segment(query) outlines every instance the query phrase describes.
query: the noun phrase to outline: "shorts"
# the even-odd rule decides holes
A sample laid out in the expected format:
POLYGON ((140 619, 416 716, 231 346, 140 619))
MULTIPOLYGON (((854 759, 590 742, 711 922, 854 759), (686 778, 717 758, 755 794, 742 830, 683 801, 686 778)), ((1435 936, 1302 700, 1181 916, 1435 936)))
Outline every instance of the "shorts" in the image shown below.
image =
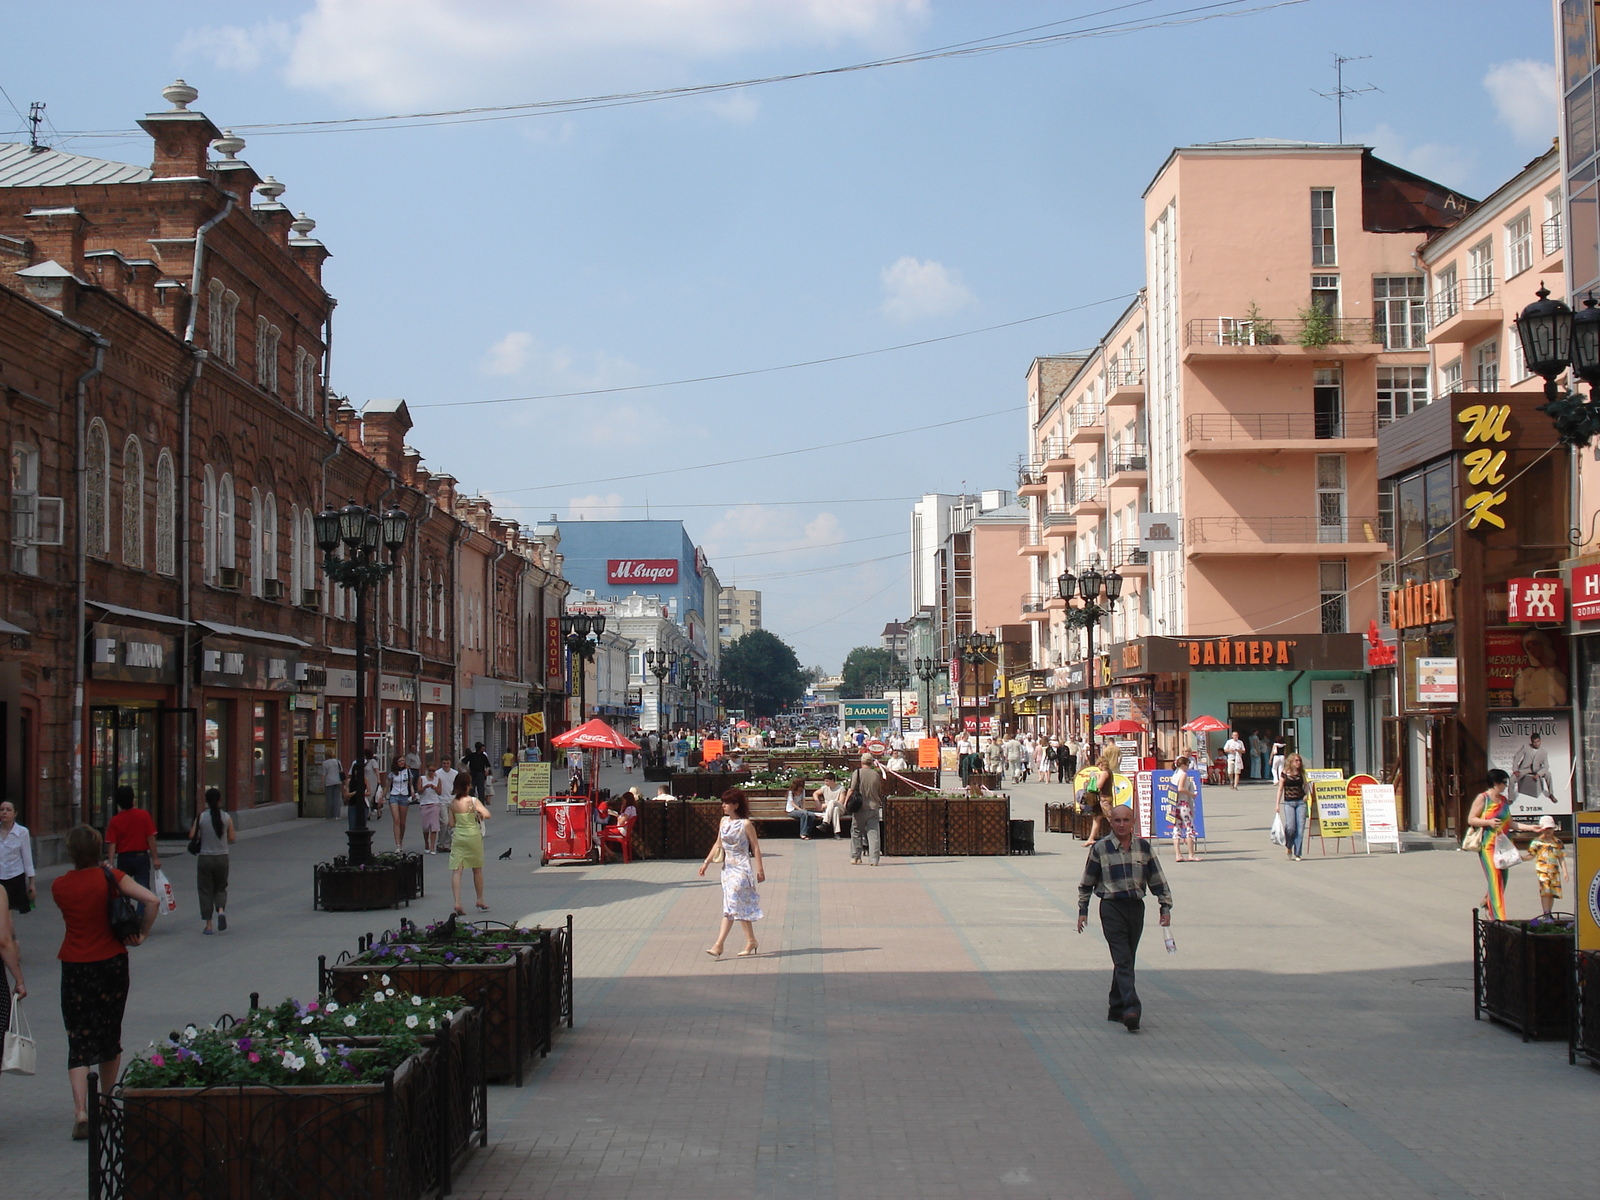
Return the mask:
POLYGON ((441 805, 437 803, 420 804, 420 817, 422 830, 426 832, 438 832, 440 828, 440 811, 441 805))

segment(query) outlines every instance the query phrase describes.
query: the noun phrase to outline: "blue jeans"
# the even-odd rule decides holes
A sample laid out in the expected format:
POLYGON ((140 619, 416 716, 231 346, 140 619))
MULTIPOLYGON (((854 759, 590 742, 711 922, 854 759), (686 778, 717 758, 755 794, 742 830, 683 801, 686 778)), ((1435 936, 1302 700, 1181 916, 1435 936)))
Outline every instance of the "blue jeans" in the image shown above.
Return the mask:
POLYGON ((1252 769, 1252 777, 1257 780, 1264 780, 1268 778, 1268 754, 1264 751, 1251 755, 1252 769))
POLYGON ((818 815, 803 809, 792 814, 799 822, 801 837, 809 837, 813 826, 818 821, 818 815))
POLYGON ((1307 824, 1307 803, 1303 800, 1286 800, 1282 803, 1282 813, 1287 851, 1299 856, 1303 853, 1307 824))

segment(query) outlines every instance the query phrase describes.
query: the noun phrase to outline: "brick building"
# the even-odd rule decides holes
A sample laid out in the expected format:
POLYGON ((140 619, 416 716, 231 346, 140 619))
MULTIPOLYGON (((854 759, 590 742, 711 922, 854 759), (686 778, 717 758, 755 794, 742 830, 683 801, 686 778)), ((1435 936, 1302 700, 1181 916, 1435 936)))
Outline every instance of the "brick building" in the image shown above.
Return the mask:
POLYGON ((324 380, 334 303, 320 280, 327 249, 279 200, 285 188, 236 157, 244 145, 189 108, 196 91, 178 82, 162 93, 173 106, 139 122, 155 143, 149 169, 29 146, 0 146, 0 379, 12 476, 5 530, 10 555, 0 588, 0 775, 50 862, 61 834, 78 819, 103 826, 115 786, 128 783, 166 831, 186 829, 203 787, 217 786, 245 824, 295 816, 317 789, 301 787, 324 746, 354 756, 354 594, 326 582, 312 534, 312 512, 349 500, 408 512, 413 532, 395 572, 371 594, 369 697, 389 747, 449 753, 473 732, 486 678, 508 683, 521 712, 530 698, 523 677, 560 690, 561 664, 546 664, 547 641, 523 644, 523 600, 538 598, 538 622, 558 613, 565 586, 544 547, 494 516, 486 501, 459 498, 453 477, 430 473, 403 440, 411 422, 403 401, 373 401, 363 415, 328 393, 324 380), (472 645, 473 678, 462 674, 462 647, 472 645))

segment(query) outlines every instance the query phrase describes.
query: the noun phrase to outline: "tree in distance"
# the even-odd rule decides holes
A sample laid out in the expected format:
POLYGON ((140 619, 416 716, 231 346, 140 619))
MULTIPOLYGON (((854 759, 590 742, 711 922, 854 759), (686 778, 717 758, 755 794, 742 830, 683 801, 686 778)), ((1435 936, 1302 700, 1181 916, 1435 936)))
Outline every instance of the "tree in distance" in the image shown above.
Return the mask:
POLYGON ((889 651, 880 647, 858 646, 850 651, 843 663, 840 698, 863 698, 870 691, 880 692, 890 687, 891 669, 898 664, 898 659, 889 651))
POLYGON ((742 634, 721 652, 720 673, 722 681, 744 687, 751 695, 750 707, 756 716, 774 716, 784 705, 796 702, 804 696, 806 685, 805 674, 793 649, 770 631, 758 629, 742 634))

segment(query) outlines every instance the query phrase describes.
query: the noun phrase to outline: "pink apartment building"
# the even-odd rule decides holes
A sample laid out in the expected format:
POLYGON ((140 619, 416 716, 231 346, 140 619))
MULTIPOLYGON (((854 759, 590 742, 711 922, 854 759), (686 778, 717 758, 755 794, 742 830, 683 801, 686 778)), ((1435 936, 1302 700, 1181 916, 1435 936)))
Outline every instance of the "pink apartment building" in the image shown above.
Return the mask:
POLYGON ((1414 256, 1421 239, 1460 222, 1473 203, 1448 189, 1377 159, 1364 147, 1250 139, 1175 149, 1144 194, 1147 288, 1057 391, 1044 359, 1030 375, 1031 454, 1025 472, 1031 525, 1021 553, 1036 563, 1032 587, 1046 598, 1035 642, 1036 664, 1055 669, 1052 713, 1082 737, 1086 707, 1073 691, 1076 675, 1097 681, 1097 720, 1112 714, 1146 721, 1163 755, 1179 748, 1178 725, 1207 713, 1268 741, 1286 735, 1314 765, 1370 770, 1390 688, 1370 686, 1364 633, 1380 617, 1380 587, 1389 553, 1379 508, 1376 452, 1379 415, 1428 398, 1427 278, 1414 256), (1082 634, 1066 627, 1064 603, 1050 600, 1055 574, 1093 561, 1124 576, 1123 598, 1100 632, 1102 654, 1082 667, 1082 634))

